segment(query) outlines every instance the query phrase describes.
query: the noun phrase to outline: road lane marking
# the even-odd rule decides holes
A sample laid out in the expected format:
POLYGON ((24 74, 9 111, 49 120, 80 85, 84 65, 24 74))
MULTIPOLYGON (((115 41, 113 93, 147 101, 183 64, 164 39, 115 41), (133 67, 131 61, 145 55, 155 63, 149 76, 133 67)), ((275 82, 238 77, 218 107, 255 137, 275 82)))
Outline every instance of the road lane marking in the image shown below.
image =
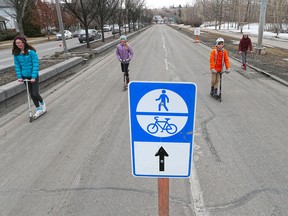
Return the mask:
POLYGON ((12 57, 9 58, 1 59, 0 62, 3 62, 1 61, 5 62, 5 61, 13 59, 12 57))
POLYGON ((203 193, 200 186, 199 179, 197 173, 196 167, 194 162, 193 160, 192 167, 192 174, 190 178, 189 177, 190 187, 190 191, 193 203, 194 211, 196 216, 209 216, 210 214, 208 210, 206 209, 203 197, 203 193))

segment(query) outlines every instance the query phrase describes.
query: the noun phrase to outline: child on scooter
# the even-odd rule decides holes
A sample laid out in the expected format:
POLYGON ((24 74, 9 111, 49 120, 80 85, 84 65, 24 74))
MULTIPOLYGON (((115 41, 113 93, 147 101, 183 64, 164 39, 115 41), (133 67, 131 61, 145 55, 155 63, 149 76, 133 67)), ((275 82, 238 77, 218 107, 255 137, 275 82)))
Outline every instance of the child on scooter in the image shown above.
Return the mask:
POLYGON ((230 64, 227 50, 225 49, 224 48, 224 39, 220 37, 216 40, 216 44, 215 48, 211 51, 210 58, 210 70, 212 75, 211 80, 211 90, 210 92, 211 96, 217 97, 218 96, 217 92, 220 78, 220 74, 223 70, 224 65, 225 63, 226 72, 229 73, 230 71, 230 64))
POLYGON ((131 60, 133 57, 133 51, 131 47, 128 43, 127 41, 127 37, 124 35, 123 34, 120 38, 120 43, 117 45, 116 50, 116 56, 118 60, 121 64, 121 68, 122 72, 126 73, 126 82, 128 86, 128 84, 130 79, 129 76, 129 69, 128 71, 129 64, 131 60))
MULTIPOLYGON (((13 43, 12 53, 14 56, 14 62, 16 74, 17 78, 19 82, 23 82, 23 80, 28 79, 31 81, 27 82, 29 89, 30 94, 34 104, 36 108, 36 112, 33 117, 37 118, 46 111, 46 105, 39 93, 39 63, 38 56, 35 49, 30 45, 28 44, 26 39, 19 36, 15 36, 13 43)), ((26 86, 26 81, 25 84, 26 86)))
POLYGON ((249 52, 253 52, 253 49, 251 40, 248 35, 248 33, 244 32, 243 35, 242 39, 240 40, 239 47, 239 51, 238 51, 241 55, 242 53, 242 64, 241 68, 245 70, 246 70, 247 58, 247 53, 249 52))

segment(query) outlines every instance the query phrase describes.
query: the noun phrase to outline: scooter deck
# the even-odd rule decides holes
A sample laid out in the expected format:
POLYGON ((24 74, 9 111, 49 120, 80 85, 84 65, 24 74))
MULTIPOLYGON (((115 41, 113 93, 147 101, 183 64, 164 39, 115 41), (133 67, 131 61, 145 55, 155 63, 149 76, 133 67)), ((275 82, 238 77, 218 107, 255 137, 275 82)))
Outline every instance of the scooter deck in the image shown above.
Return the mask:
POLYGON ((42 114, 37 117, 35 117, 33 116, 34 121, 35 120, 39 118, 46 113, 47 113, 47 109, 46 111, 41 113, 42 114))
POLYGON ((221 95, 211 95, 211 97, 213 97, 215 99, 220 101, 221 103, 221 95))

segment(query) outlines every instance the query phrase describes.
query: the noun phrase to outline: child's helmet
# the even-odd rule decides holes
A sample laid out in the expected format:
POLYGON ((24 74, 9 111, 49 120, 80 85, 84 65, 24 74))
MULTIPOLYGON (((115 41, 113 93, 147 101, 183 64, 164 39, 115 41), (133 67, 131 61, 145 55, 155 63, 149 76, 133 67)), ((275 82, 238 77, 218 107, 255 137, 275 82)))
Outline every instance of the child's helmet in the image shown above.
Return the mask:
POLYGON ((223 42, 224 45, 224 39, 221 37, 219 37, 216 41, 216 45, 220 44, 219 43, 219 42, 223 42))
POLYGON ((121 42, 121 40, 123 40, 127 41, 127 37, 124 35, 123 35, 119 38, 121 42))

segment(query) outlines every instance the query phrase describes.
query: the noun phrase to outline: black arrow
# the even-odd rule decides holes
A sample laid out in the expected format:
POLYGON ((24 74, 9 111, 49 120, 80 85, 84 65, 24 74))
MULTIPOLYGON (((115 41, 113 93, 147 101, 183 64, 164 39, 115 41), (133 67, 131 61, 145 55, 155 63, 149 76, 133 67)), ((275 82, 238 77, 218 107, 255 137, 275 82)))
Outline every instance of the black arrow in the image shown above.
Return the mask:
POLYGON ((162 146, 161 146, 157 153, 156 152, 155 156, 159 156, 159 171, 164 171, 164 160, 166 155, 166 157, 170 156, 168 154, 162 146))

